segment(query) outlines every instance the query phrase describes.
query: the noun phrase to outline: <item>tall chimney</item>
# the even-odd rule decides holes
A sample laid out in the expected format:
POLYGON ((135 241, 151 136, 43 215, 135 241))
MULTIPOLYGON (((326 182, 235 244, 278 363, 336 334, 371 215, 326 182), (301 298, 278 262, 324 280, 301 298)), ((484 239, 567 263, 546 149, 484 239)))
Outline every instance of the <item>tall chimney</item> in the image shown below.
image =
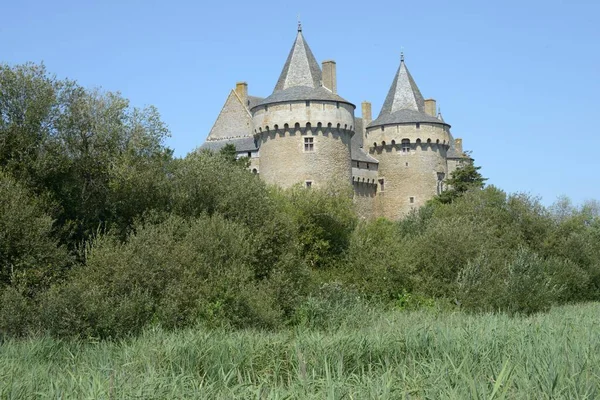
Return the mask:
POLYGON ((463 146, 462 139, 460 138, 455 138, 454 141, 454 146, 456 150, 456 152, 462 155, 463 153, 463 146))
POLYGON ((371 103, 367 101, 363 101, 361 105, 361 114, 363 121, 363 125, 366 127, 372 120, 371 103))
POLYGON ((437 116, 436 101, 435 99, 427 99, 424 101, 425 105, 425 111, 427 114, 432 116, 435 117, 437 116))
POLYGON ((322 68, 323 86, 329 89, 335 94, 337 93, 337 89, 336 66, 336 62, 332 60, 327 60, 322 62, 322 68))
POLYGON ((240 98, 244 106, 248 105, 247 101, 248 97, 248 84, 245 82, 238 82, 237 81, 235 90, 237 94, 240 98))

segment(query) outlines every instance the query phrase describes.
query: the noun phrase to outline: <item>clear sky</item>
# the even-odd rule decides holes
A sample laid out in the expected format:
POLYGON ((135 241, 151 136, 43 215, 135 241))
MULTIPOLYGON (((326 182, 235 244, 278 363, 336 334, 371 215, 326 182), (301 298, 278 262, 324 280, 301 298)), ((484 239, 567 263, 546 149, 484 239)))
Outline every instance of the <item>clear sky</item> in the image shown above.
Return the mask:
POLYGON ((173 134, 167 143, 180 157, 202 144, 235 81, 248 81, 250 95, 268 96, 272 91, 296 35, 297 15, 301 17, 304 35, 318 61, 333 59, 337 62, 338 94, 359 106, 364 99, 372 102, 374 118, 380 109, 399 64, 400 52, 404 50, 406 62, 424 97, 435 97, 455 137, 461 137, 489 182, 509 192, 527 192, 541 197, 546 205, 564 193, 578 203, 588 199, 600 199, 600 129, 598 124, 600 81, 600 0, 492 1, 311 1, 162 1, 0 0, 0 63, 44 62, 50 72, 79 81, 83 86, 121 92, 135 106, 156 105, 173 134))

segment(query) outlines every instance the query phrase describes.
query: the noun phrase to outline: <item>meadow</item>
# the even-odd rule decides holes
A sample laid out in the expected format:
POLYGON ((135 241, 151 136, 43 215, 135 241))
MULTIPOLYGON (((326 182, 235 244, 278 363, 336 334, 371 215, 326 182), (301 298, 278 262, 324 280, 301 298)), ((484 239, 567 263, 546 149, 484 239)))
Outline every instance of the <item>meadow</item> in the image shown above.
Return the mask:
POLYGON ((434 310, 407 311, 391 310, 384 312, 371 308, 356 308, 332 325, 320 329, 304 326, 278 331, 205 329, 198 327, 172 332, 150 327, 139 336, 117 341, 62 340, 48 337, 6 341, 0 345, 0 399, 118 399, 125 398, 158 399, 174 398, 229 399, 235 398, 252 399, 502 399, 594 399, 600 397, 600 303, 585 303, 554 308, 547 313, 524 316, 511 316, 504 314, 473 314, 434 310))

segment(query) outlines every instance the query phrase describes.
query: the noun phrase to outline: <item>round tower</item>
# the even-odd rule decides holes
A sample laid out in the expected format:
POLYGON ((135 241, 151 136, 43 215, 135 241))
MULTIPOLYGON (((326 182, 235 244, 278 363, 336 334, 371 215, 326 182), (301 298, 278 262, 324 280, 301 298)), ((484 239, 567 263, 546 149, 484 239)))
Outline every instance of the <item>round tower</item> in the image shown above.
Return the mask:
POLYGON ((449 125, 435 115, 435 100, 424 100, 402 57, 400 65, 378 118, 370 123, 366 128, 365 147, 369 146, 369 153, 379 160, 379 181, 377 207, 379 215, 391 219, 397 219, 405 215, 412 209, 419 207, 443 190, 443 182, 446 178, 448 171, 446 159, 450 144, 449 125))
POLYGON ((304 38, 300 26, 297 36, 278 81, 272 94, 251 109, 255 138, 260 149, 261 176, 266 182, 284 187, 300 183, 308 187, 315 187, 341 183, 347 185, 351 185, 351 159, 350 146, 351 138, 354 133, 354 105, 335 94, 335 63, 328 62, 327 80, 332 84, 323 87, 323 74, 304 38))

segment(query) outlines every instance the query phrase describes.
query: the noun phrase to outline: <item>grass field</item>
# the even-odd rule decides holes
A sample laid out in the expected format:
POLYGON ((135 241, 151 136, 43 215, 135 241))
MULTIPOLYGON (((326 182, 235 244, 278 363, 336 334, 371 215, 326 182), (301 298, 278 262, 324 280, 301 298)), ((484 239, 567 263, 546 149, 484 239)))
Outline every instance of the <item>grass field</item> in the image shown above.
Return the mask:
POLYGON ((152 399, 192 398, 221 399, 408 399, 471 398, 552 399, 600 399, 600 303, 558 307, 548 313, 522 318, 503 315, 472 316, 460 313, 410 312, 393 311, 384 313, 363 312, 332 330, 300 329, 276 332, 240 331, 235 332, 199 329, 170 333, 157 329, 148 330, 139 337, 119 342, 68 342, 48 338, 5 342, 0 345, 0 399, 112 399, 129 398, 152 399))

